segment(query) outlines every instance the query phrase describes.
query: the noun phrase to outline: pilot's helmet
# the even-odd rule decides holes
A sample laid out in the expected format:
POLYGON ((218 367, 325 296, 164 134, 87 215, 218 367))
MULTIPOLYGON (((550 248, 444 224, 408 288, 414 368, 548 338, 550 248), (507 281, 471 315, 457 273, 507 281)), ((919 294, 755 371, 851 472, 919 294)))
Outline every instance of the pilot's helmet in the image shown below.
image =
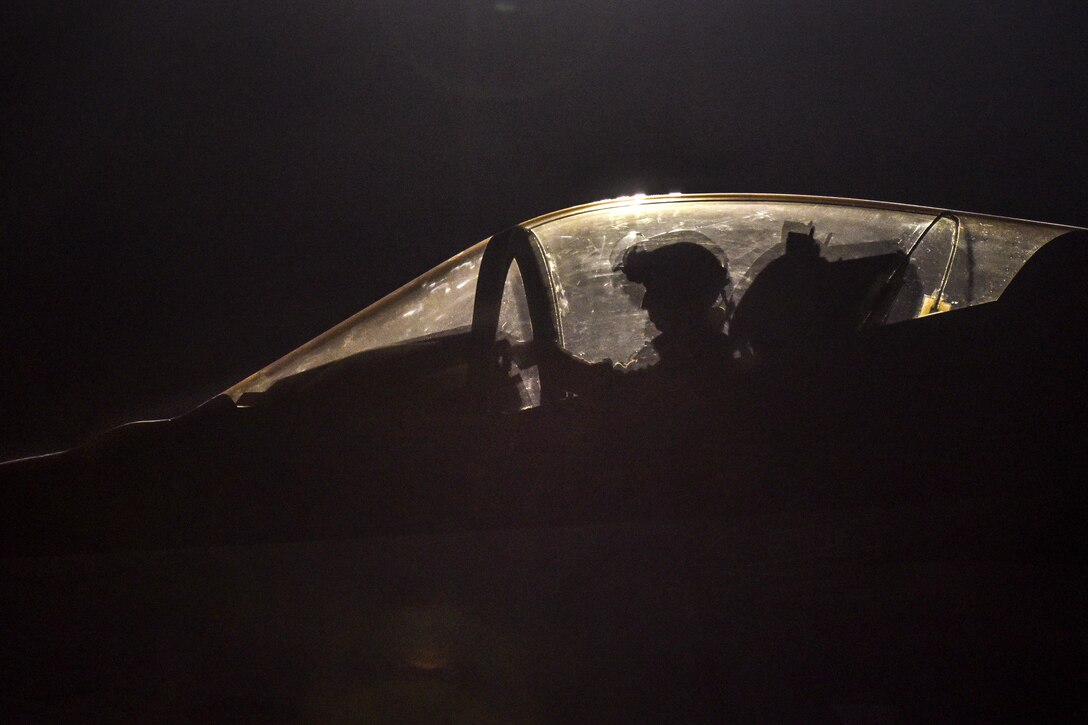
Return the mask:
POLYGON ((636 241, 623 251, 622 258, 614 268, 622 272, 628 280, 649 287, 666 287, 674 289, 685 289, 708 300, 711 305, 724 291, 731 281, 724 253, 704 234, 691 230, 679 230, 658 235, 644 241, 636 241))

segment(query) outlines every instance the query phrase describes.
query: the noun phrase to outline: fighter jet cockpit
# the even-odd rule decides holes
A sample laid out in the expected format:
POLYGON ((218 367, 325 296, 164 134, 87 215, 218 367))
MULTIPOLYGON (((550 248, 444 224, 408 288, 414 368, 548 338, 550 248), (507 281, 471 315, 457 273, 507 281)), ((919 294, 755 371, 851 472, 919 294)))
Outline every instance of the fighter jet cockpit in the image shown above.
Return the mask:
POLYGON ((624 259, 672 246, 702 247, 722 267, 722 285, 707 294, 717 332, 728 337, 727 366, 742 370, 832 348, 855 333, 995 301, 1033 252, 1068 229, 1059 226, 892 204, 806 197, 718 195, 707 196, 626 197, 558 212, 521 224, 473 246, 231 388, 227 394, 241 406, 258 405, 260 400, 299 395, 359 403, 381 400, 394 405, 474 405, 482 394, 501 412, 528 410, 578 396, 548 364, 519 366, 501 347, 529 342, 553 346, 571 359, 624 373, 655 368, 660 361, 659 329, 646 305, 648 287, 625 272, 624 259))

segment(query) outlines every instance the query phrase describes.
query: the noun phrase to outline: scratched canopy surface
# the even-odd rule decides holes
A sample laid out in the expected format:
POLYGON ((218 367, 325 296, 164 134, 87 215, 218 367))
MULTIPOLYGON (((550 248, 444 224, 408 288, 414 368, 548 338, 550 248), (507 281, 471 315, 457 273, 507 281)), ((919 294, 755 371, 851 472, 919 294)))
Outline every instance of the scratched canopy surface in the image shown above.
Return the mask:
POLYGON ((226 391, 236 402, 243 394, 263 392, 280 380, 363 352, 453 331, 466 330, 470 327, 479 265, 486 242, 480 242, 373 304, 226 391))
MULTIPOLYGON (((697 233, 728 267, 732 281, 720 303, 738 302, 767 263, 784 253, 786 229, 808 229, 820 247, 821 256, 831 261, 899 251, 910 266, 903 288, 883 321, 889 323, 996 300, 1029 256, 1068 227, 969 214, 865 202, 773 197, 669 197, 622 199, 579 208, 524 224, 540 241, 557 304, 562 344, 567 350, 587 360, 610 359, 618 363, 646 362, 648 343, 657 333, 640 304, 641 290, 615 269, 626 248, 681 229, 697 233)), ((274 382, 362 352, 469 330, 477 278, 486 240, 459 254, 229 389, 231 398, 267 390, 274 382)), ((505 304, 499 329, 522 339, 527 331, 527 312, 522 304, 505 304)), ((510 296, 521 280, 510 275, 505 295, 510 296)))

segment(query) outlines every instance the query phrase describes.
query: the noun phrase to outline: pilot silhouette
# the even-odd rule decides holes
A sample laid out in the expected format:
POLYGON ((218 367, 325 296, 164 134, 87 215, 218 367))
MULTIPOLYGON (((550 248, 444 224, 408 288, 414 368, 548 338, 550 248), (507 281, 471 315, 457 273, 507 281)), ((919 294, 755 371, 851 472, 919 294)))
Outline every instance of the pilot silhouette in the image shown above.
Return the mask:
POLYGON ((731 305, 725 290, 730 282, 728 267, 708 248, 714 245, 704 234, 690 230, 680 230, 659 235, 628 249, 616 269, 629 280, 645 287, 641 305, 659 333, 650 343, 660 359, 646 368, 630 370, 606 360, 591 365, 555 347, 523 346, 514 354, 527 364, 542 356, 552 367, 564 388, 576 393, 591 394, 611 389, 624 393, 649 392, 662 388, 686 387, 721 374, 732 362, 733 350, 729 337, 723 330, 731 305), (726 310, 716 305, 723 298, 726 302, 726 310))
POLYGON ((648 242, 658 245, 651 249, 638 243, 627 251, 620 266, 627 279, 646 287, 641 305, 660 334, 651 343, 661 360, 653 368, 663 368, 720 363, 722 357, 731 357, 729 338, 722 330, 728 313, 715 304, 725 296, 725 289, 730 281, 728 269, 701 241, 710 242, 704 235, 693 231, 678 231, 656 236, 648 242))

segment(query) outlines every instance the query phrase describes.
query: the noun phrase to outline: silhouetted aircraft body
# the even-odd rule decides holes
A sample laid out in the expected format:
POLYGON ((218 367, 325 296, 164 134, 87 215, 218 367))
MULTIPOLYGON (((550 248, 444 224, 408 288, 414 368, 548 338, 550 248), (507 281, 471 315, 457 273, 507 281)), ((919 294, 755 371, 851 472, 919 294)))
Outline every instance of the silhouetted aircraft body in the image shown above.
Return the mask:
POLYGON ((126 426, 81 449, 4 465, 4 714, 29 720, 406 721, 996 720, 1085 716, 1088 649, 1084 514, 1088 230, 900 205, 806 197, 715 195, 626 198, 579 207, 521 224, 469 249, 180 419, 126 426), (729 278, 716 293, 715 359, 676 365, 640 286, 623 273, 631 248, 651 250, 681 238, 711 251, 729 278), (520 369, 509 349, 529 341, 551 353, 520 369), (564 364, 600 383, 574 386, 564 364))

